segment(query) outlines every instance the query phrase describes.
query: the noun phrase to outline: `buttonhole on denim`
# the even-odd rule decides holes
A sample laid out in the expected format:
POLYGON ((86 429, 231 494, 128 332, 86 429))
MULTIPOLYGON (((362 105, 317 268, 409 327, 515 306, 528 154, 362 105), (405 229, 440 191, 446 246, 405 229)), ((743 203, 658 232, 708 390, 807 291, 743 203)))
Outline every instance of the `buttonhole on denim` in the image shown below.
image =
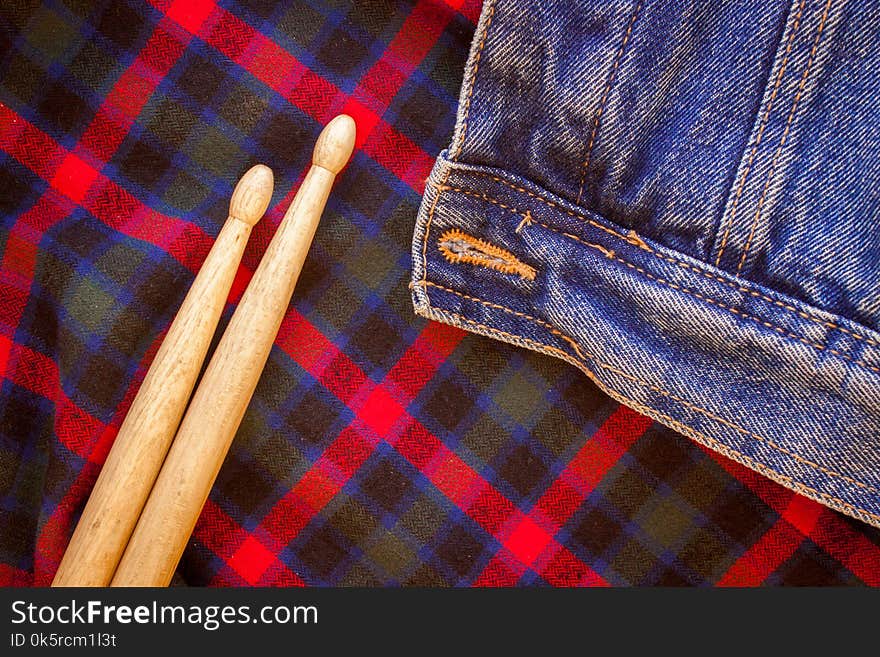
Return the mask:
POLYGON ((488 268, 507 274, 515 274, 526 280, 535 280, 536 270, 532 267, 524 263, 507 250, 480 239, 467 234, 457 229, 449 229, 442 234, 437 242, 440 251, 446 260, 452 263, 465 263, 488 268))

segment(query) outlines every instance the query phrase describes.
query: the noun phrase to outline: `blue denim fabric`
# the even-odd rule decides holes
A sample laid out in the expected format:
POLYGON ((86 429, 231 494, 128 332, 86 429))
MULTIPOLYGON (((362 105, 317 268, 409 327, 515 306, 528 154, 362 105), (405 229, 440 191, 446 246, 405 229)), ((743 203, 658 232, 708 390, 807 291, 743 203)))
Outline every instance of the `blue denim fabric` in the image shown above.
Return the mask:
POLYGON ((565 359, 583 370, 614 398, 801 493, 869 523, 880 526, 880 51, 880 6, 867 0, 750 0, 731 2, 489 0, 485 5, 469 59, 453 143, 439 157, 427 185, 413 244, 413 299, 418 314, 565 359))

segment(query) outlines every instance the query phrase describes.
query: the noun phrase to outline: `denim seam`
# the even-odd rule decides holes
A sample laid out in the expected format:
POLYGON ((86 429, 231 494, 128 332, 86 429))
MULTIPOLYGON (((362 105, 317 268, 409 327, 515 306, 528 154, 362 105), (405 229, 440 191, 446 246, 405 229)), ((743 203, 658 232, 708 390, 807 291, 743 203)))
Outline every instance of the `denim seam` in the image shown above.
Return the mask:
MULTIPOLYGON (((728 311, 736 316, 753 321, 785 337, 798 341, 819 351, 832 354, 863 368, 880 373, 880 367, 875 367, 862 360, 858 360, 838 350, 819 343, 808 340, 761 318, 731 307, 715 299, 652 274, 640 267, 619 256, 612 251, 598 245, 588 242, 577 236, 563 231, 537 220, 532 217, 532 222, 568 238, 600 251, 608 258, 619 262, 656 282, 728 311)), ((519 216, 525 216, 523 212, 484 194, 444 185, 442 191, 450 191, 472 196, 494 204, 519 216)), ((621 238, 627 239, 612 231, 611 234, 621 238)))
POLYGON ((720 247, 714 263, 718 267, 726 246, 735 217, 739 200, 750 172, 765 129, 769 121, 769 117, 785 71, 795 36, 799 28, 801 17, 806 0, 801 0, 787 42, 785 53, 778 71, 771 95, 766 106, 755 141, 752 146, 746 166, 741 176, 739 184, 732 202, 731 211, 727 219, 720 247))
POLYGON ((592 129, 584 162, 581 168, 581 172, 577 202, 580 203, 582 197, 584 185, 597 133, 606 104, 616 77, 620 62, 632 32, 633 27, 641 9, 643 0, 638 0, 630 19, 629 23, 617 52, 606 82, 592 129))
POLYGON ((467 131, 469 114, 472 98, 475 88, 481 57, 485 46, 497 3, 497 0, 489 0, 490 4, 486 18, 486 23, 473 63, 473 71, 470 85, 464 105, 461 133, 452 155, 452 160, 456 162, 462 151, 467 131))
POLYGON ((440 185, 433 185, 436 194, 431 206, 426 220, 424 237, 422 247, 422 280, 424 283, 427 279, 427 248, 432 220, 441 196, 445 190, 442 189, 452 173, 452 167, 446 169, 443 181, 440 185))
MULTIPOLYGON (((653 249, 632 231, 625 235, 599 223, 585 215, 568 210, 553 202, 531 191, 491 174, 477 170, 466 172, 470 175, 476 175, 487 177, 516 191, 524 193, 556 210, 585 221, 590 225, 630 244, 643 249, 660 259, 698 274, 707 279, 716 281, 734 290, 768 302, 778 307, 791 312, 802 318, 828 328, 840 331, 855 339, 873 346, 880 346, 880 342, 820 317, 803 311, 795 307, 751 289, 727 280, 674 257, 662 254, 653 249)), ((482 198, 478 193, 460 190, 463 193, 482 198)))
MULTIPOLYGON (((839 498, 803 484, 760 463, 736 450, 717 441, 693 428, 649 407, 634 401, 600 381, 589 368, 586 362, 550 345, 503 331, 475 321, 454 312, 433 306, 427 294, 428 309, 436 310, 457 320, 479 328, 488 333, 505 337, 517 343, 521 342, 546 353, 560 357, 577 366, 594 380, 601 388, 632 408, 648 416, 663 420, 678 430, 686 429, 683 433, 697 436, 715 450, 728 455, 733 454, 739 457, 740 462, 746 462, 754 469, 778 481, 783 481, 797 491, 806 491, 827 501, 831 501, 853 512, 858 516, 865 516, 880 522, 880 516, 855 506, 839 498)), ((797 456, 754 433, 680 398, 665 390, 622 371, 594 356, 587 354, 597 365, 680 403, 744 434, 755 438, 771 447, 800 461, 830 476, 837 476, 852 484, 874 492, 879 492, 875 488, 797 456)))
POLYGON ((603 362, 597 357, 582 349, 575 340, 550 323, 496 303, 487 301, 426 280, 426 285, 432 286, 462 297, 537 323, 547 328, 555 335, 564 339, 574 348, 577 355, 586 364, 587 359, 593 360, 602 367, 627 378, 703 414, 744 434, 752 437, 799 462, 818 470, 830 476, 838 477, 856 486, 876 493, 880 493, 878 489, 836 471, 826 468, 820 464, 804 458, 777 444, 770 439, 763 437, 720 416, 709 410, 694 404, 667 391, 611 365, 603 362))
POLYGON ((749 234, 735 272, 739 275, 741 271, 751 247, 758 224, 761 217, 766 196, 776 171, 779 157, 785 145, 801 97, 805 88, 823 34, 823 30, 831 8, 832 0, 827 0, 808 59, 790 110, 780 141, 772 159, 771 164, 750 228, 749 234))
MULTIPOLYGON (((705 302, 716 306, 742 318, 751 320, 785 337, 796 340, 815 349, 833 354, 856 365, 861 366, 869 370, 880 373, 880 368, 871 365, 865 361, 856 359, 838 350, 819 343, 808 340, 761 318, 729 306, 715 299, 652 274, 640 267, 620 257, 612 252, 604 254, 610 259, 615 260, 653 280, 661 284, 690 295, 705 302)), ((537 224, 559 234, 592 247, 594 245, 581 239, 577 236, 563 231, 536 220, 537 224)))
POLYGON ((554 335, 564 340, 575 350, 577 354, 583 358, 581 351, 576 341, 548 322, 523 312, 514 310, 508 307, 473 296, 461 292, 432 281, 424 281, 424 285, 436 288, 459 296, 468 300, 480 303, 488 307, 498 309, 516 316, 536 323, 548 330, 554 335))

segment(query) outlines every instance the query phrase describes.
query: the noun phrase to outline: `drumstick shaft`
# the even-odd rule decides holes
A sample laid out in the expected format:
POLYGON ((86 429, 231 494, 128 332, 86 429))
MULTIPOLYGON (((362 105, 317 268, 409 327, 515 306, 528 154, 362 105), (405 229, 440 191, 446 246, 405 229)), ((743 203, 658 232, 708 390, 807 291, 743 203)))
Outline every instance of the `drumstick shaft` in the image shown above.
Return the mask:
POLYGON ((289 304, 298 277, 336 174, 347 162, 354 144, 354 121, 343 115, 333 120, 323 131, 316 144, 312 166, 265 253, 224 334, 197 389, 112 581, 112 586, 164 586, 169 583, 251 398, 289 304))
POLYGON ((252 227, 261 217, 271 198, 273 182, 272 171, 258 164, 244 175, 235 190, 227 219, 182 304, 121 426, 55 576, 52 586, 107 586, 110 581, 156 478, 179 423, 214 333, 252 227))

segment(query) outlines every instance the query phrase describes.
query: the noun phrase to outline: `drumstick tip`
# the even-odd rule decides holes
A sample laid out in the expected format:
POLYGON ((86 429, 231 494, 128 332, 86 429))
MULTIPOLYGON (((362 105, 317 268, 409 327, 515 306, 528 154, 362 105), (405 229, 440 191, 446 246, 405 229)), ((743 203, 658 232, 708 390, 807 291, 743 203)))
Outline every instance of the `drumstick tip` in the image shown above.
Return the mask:
POLYGON ((318 137, 313 154, 313 164, 328 170, 335 175, 346 165, 354 148, 356 133, 355 121, 348 115, 342 114, 337 116, 327 124, 318 137))
POLYGON ((252 226, 258 222, 265 212, 271 200, 274 186, 274 178, 272 170, 263 164, 257 164, 248 170, 241 178, 234 189, 230 203, 229 215, 252 226))

